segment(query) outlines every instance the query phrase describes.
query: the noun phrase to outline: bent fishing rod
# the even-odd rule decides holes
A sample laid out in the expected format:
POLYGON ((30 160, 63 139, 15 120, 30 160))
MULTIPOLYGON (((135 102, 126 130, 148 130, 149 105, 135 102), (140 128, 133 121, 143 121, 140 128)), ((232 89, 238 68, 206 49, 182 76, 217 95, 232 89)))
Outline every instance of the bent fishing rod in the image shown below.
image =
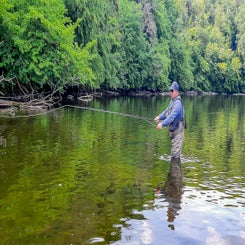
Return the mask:
POLYGON ((31 114, 25 115, 0 115, 0 118, 23 118, 34 117, 46 114, 51 113, 55 111, 59 110, 66 107, 71 108, 73 108, 87 110, 100 112, 113 114, 126 117, 134 118, 139 120, 143 120, 149 123, 150 124, 155 126, 154 122, 153 124, 153 119, 148 117, 131 114, 124 113, 101 109, 91 107, 81 106, 67 105, 63 105, 63 106, 56 108, 43 112, 31 114))

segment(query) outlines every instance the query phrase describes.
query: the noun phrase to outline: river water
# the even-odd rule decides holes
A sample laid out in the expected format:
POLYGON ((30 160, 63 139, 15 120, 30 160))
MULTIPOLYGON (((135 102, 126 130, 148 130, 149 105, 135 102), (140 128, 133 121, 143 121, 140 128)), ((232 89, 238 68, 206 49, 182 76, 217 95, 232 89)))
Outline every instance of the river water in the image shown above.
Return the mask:
POLYGON ((63 107, 49 113, 31 117, 9 118, 0 117, 0 232, 1 244, 68 244, 111 244, 150 245, 179 244, 245 244, 245 96, 183 96, 188 126, 185 132, 183 154, 180 161, 173 161, 170 156, 170 144, 166 128, 160 131, 156 131, 156 126, 152 119, 166 107, 169 101, 167 96, 105 98, 94 99, 90 102, 81 102, 75 105, 63 107))

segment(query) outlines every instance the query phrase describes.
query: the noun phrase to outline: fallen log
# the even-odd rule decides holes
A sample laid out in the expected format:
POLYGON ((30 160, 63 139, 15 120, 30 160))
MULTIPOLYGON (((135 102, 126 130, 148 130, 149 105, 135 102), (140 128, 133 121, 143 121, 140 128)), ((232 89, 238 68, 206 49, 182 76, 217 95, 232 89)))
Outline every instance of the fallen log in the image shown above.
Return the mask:
POLYGON ((86 95, 78 97, 78 100, 88 102, 92 100, 93 100, 93 96, 91 95, 86 95))
POLYGON ((12 101, 0 100, 0 108, 5 108, 12 107, 13 106, 13 102, 12 101))

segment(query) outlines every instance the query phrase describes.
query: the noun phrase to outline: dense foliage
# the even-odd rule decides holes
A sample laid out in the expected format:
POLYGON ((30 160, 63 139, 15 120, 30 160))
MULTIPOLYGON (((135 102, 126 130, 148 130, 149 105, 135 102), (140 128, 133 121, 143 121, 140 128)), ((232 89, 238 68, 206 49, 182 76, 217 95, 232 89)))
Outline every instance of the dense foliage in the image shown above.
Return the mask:
POLYGON ((84 90, 93 90, 97 89, 140 90, 145 89, 155 91, 162 91, 168 88, 170 80, 178 80, 183 91, 191 90, 233 93, 245 92, 245 24, 243 20, 245 13, 245 0, 134 0, 75 0, 34 0, 0 0, 0 93, 4 94, 19 91, 37 91, 45 87, 52 90, 63 91, 67 88, 77 86, 84 90))

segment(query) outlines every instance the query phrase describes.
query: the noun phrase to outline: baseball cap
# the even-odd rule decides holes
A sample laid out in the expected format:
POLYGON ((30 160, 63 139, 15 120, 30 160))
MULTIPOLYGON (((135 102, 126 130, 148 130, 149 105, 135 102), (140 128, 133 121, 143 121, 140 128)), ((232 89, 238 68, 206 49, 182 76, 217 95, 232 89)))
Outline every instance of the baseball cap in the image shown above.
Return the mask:
POLYGON ((177 82, 175 81, 173 81, 170 88, 168 89, 171 90, 175 90, 179 91, 179 86, 177 82))

